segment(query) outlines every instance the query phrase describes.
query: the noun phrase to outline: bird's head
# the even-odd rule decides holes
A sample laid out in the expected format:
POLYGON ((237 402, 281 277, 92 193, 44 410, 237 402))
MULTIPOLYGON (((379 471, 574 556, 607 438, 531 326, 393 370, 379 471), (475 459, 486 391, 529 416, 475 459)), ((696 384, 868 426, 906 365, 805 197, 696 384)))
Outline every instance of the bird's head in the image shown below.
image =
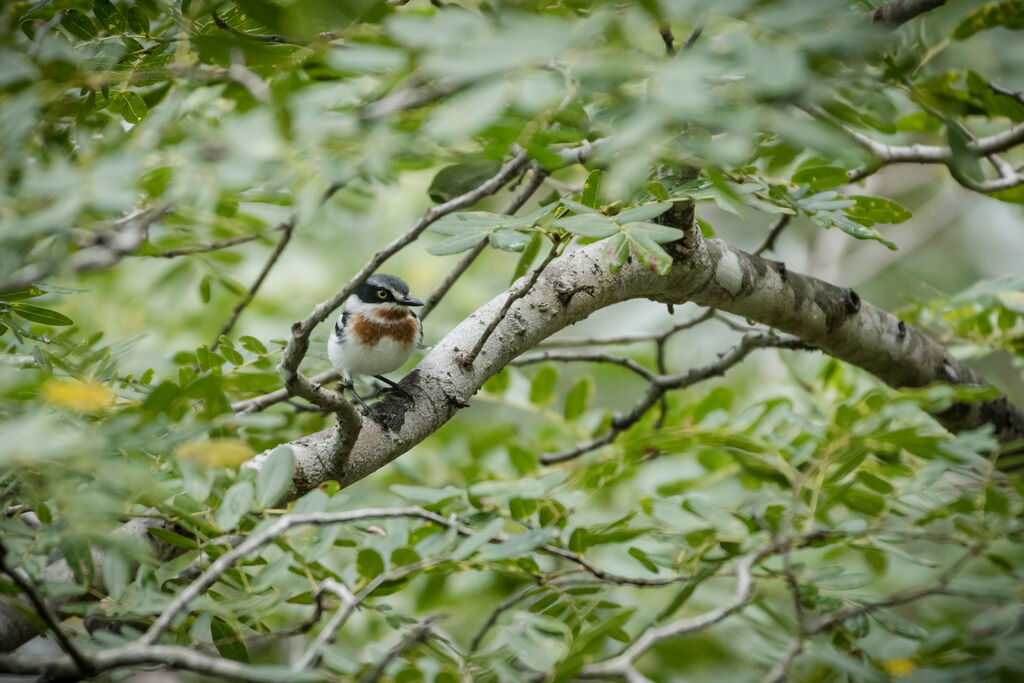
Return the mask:
POLYGON ((350 299, 351 303, 356 304, 355 308, 362 308, 367 307, 376 312, 404 312, 407 307, 414 307, 424 305, 422 301, 409 295, 409 286, 401 279, 393 275, 378 273, 371 276, 362 284, 357 287, 354 294, 350 299))

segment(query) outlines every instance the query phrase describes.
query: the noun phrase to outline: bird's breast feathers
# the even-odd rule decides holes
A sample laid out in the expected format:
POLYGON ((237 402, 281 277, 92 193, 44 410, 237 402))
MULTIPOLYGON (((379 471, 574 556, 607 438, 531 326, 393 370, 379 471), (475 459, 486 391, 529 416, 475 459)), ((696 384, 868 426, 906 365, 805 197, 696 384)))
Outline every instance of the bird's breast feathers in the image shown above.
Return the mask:
POLYGON ((384 311, 383 315, 372 316, 361 313, 353 314, 348 322, 348 329, 356 339, 364 345, 376 348, 383 340, 389 340, 401 347, 408 347, 410 351, 415 344, 420 324, 417 318, 406 310, 399 310, 397 315, 390 311, 384 311))

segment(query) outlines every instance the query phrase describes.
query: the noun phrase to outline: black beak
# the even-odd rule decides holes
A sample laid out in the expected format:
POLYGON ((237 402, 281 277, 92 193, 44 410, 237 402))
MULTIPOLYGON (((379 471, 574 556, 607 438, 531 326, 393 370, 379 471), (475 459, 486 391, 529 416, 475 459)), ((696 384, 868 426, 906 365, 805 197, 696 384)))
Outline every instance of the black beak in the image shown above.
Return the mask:
POLYGON ((418 299, 407 295, 405 295, 398 299, 397 298, 397 303, 407 306, 415 307, 424 305, 424 303, 418 299))

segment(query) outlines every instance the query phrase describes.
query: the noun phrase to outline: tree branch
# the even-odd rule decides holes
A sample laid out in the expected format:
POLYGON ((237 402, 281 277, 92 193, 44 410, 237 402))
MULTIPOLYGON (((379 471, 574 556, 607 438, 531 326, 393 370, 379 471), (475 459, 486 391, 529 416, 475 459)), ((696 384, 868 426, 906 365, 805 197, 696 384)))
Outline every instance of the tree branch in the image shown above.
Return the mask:
MULTIPOLYGON (((422 322, 436 307, 454 284, 466 271, 488 245, 488 239, 484 237, 474 248, 464 255, 445 279, 428 298, 419 315, 422 322)), ((520 209, 540 187, 548 176, 549 172, 535 165, 529 179, 509 204, 503 209, 502 214, 511 215, 520 209)))
MULTIPOLYGON (((88 245, 71 255, 66 267, 69 272, 79 274, 112 266, 133 253, 145 241, 149 228, 171 209, 168 205, 163 207, 138 210, 113 222, 111 229, 94 234, 88 245)), ((0 284, 0 294, 27 287, 36 282, 43 280, 54 272, 54 266, 43 264, 35 264, 20 268, 0 284)))
POLYGON ((23 577, 12 567, 7 564, 7 547, 0 541, 0 571, 7 575, 29 599, 37 613, 50 629, 59 646, 67 655, 77 669, 75 673, 84 676, 90 676, 96 672, 92 664, 78 649, 63 630, 60 619, 38 592, 32 582, 23 577))
POLYGON ((243 298, 235 306, 229 319, 222 328, 211 345, 210 350, 215 351, 219 345, 221 337, 226 336, 230 333, 244 309, 251 303, 259 289, 291 239, 294 227, 294 220, 288 220, 283 223, 283 234, 258 276, 243 298))
POLYGON ((879 7, 872 12, 870 16, 875 23, 897 26, 937 7, 944 5, 947 0, 895 0, 879 7))
POLYGON ((721 375, 727 370, 745 358, 753 349, 769 347, 800 349, 812 348, 798 340, 781 338, 768 334, 747 334, 738 344, 727 351, 714 363, 674 376, 659 375, 651 377, 648 391, 634 406, 628 413, 618 413, 612 419, 609 430, 593 440, 579 444, 572 448, 559 453, 543 454, 539 459, 544 464, 554 464, 572 459, 613 442, 617 436, 634 425, 669 391, 688 387, 714 376, 721 375))

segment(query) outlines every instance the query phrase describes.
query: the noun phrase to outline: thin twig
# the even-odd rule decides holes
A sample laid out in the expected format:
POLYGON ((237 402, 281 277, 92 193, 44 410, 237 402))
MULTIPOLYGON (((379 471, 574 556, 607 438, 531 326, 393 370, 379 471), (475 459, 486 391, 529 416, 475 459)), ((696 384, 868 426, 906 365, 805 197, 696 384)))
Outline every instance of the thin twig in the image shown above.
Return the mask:
POLYGON ((527 295, 539 279, 543 271, 558 255, 564 243, 556 237, 548 254, 542 262, 532 270, 529 276, 509 292, 502 307, 480 335, 472 350, 461 359, 460 363, 465 367, 471 366, 494 331, 503 320, 515 302, 527 295))
POLYGON ((628 413, 618 413, 612 418, 610 427, 605 433, 590 441, 579 444, 573 448, 562 452, 543 454, 540 459, 543 464, 552 464, 573 459, 610 443, 620 434, 639 422, 647 412, 666 392, 688 387, 717 375, 722 375, 725 371, 738 363, 754 350, 769 347, 806 350, 812 348, 800 340, 783 338, 770 334, 746 334, 741 342, 722 354, 718 361, 677 375, 667 376, 657 375, 650 384, 646 393, 633 407, 628 413))
MULTIPOLYGON (((113 222, 110 230, 94 234, 90 243, 71 255, 67 269, 74 274, 80 274, 112 266, 128 256, 133 254, 146 239, 149 228, 171 209, 167 205, 162 207, 138 210, 113 222)), ((52 265, 33 264, 16 270, 7 280, 0 284, 0 293, 21 289, 44 279, 54 272, 52 265)))
POLYGON ((522 356, 513 360, 509 364, 515 366, 519 366, 544 362, 586 362, 612 364, 626 368, 650 382, 657 381, 657 375, 633 360, 623 357, 595 352, 572 352, 544 351, 538 353, 522 356))
POLYGON ((694 45, 701 35, 703 31, 703 26, 697 23, 685 40, 680 50, 680 54, 684 53, 690 49, 694 45))
MULTIPOLYGON (((136 642, 142 645, 149 645, 155 642, 186 607, 213 584, 237 561, 276 539, 288 530, 297 526, 325 526, 372 519, 405 518, 419 519, 453 529, 461 536, 471 536, 475 530, 454 520, 418 507, 398 507, 393 508, 369 508, 351 511, 296 514, 285 514, 259 532, 248 536, 245 541, 220 555, 212 564, 189 584, 164 610, 153 624, 136 642)), ((661 586, 684 580, 676 577, 652 580, 618 576, 595 567, 577 553, 548 544, 539 547, 538 551, 570 561, 599 579, 610 582, 641 587, 661 586)), ((497 534, 491 539, 491 543, 502 543, 511 538, 505 534, 497 534)))
POLYGON ((736 568, 737 583, 732 599, 726 604, 692 618, 678 620, 659 627, 650 627, 643 632, 621 653, 609 659, 585 666, 580 673, 584 678, 596 678, 612 676, 625 676, 628 669, 632 668, 634 661, 649 649, 662 640, 702 630, 716 624, 747 605, 753 597, 754 579, 752 573, 753 567, 766 556, 776 551, 775 544, 747 554, 741 558, 736 568))
POLYGON ((674 36, 668 21, 662 21, 659 26, 659 32, 665 46, 666 54, 669 56, 673 56, 677 53, 674 47, 674 36))
MULTIPOLYGON (((265 236, 267 232, 256 233, 257 234, 246 235, 220 240, 202 245, 197 245, 166 250, 149 256, 159 258, 175 258, 181 256, 220 250, 236 246, 260 239, 265 236)), ((284 230, 294 222, 291 218, 271 228, 266 232, 284 230)))
MULTIPOLYGON (((1001 174, 999 178, 979 181, 969 177, 962 172, 951 147, 919 144, 904 146, 888 145, 878 142, 830 117, 820 108, 808 106, 807 111, 812 115, 833 125, 874 156, 875 160, 867 166, 847 172, 849 181, 853 182, 869 175, 884 165, 905 163, 944 164, 955 180, 969 189, 983 193, 988 193, 1015 187, 1024 183, 1024 174, 1001 174)), ((1008 150, 1024 142, 1024 121, 999 133, 986 137, 967 141, 963 148, 979 158, 984 158, 1008 150)))
POLYGON ((950 583, 969 561, 975 558, 982 550, 982 546, 973 546, 945 571, 941 575, 936 582, 928 586, 897 592, 879 600, 854 607, 850 607, 837 610, 820 618, 810 626, 809 633, 817 633, 823 631, 852 618, 870 613, 879 609, 905 604, 930 595, 947 593, 950 583))
POLYGON ((0 540, 0 570, 9 577, 28 598, 41 618, 51 630, 61 649, 71 658, 80 674, 86 677, 90 676, 94 673, 95 669, 91 662, 79 651, 62 628, 60 620, 37 590, 31 581, 23 577, 12 567, 6 563, 8 549, 0 540))
MULTIPOLYGON (((488 238, 483 238, 471 251, 464 255, 445 279, 428 298, 419 315, 422 322, 436 307, 455 283, 466 271, 487 246, 488 238)), ((502 212, 506 215, 511 215, 518 211, 542 185, 549 172, 535 165, 530 178, 502 212)))
POLYGON ((432 633, 432 623, 437 620, 438 616, 432 616, 423 620, 404 638, 390 648, 380 662, 358 679, 358 683, 374 683, 380 679, 388 665, 407 651, 431 637, 432 633))
MULTIPOLYGON (((285 387, 256 397, 235 402, 231 404, 232 411, 242 414, 259 412, 275 404, 288 400, 291 395, 285 387)), ((340 379, 340 375, 336 370, 332 369, 313 376, 308 379, 316 385, 325 385, 340 379)))
POLYGON ((328 577, 321 585, 321 593, 328 592, 333 593, 341 599, 341 606, 331 619, 305 651, 303 655, 293 666, 293 670, 300 671, 308 669, 318 661, 323 649, 333 641, 337 633, 361 601, 343 584, 328 577))
POLYGON ((491 628, 495 625, 502 614, 510 609, 526 597, 533 591, 538 589, 539 586, 535 584, 527 584, 516 591, 494 608, 471 642, 468 651, 470 655, 474 654, 479 648, 484 638, 491 628))
MULTIPOLYGON (((246 664, 220 657, 209 656, 181 646, 140 645, 135 642, 124 646, 83 655, 87 660, 94 675, 116 669, 157 666, 174 670, 184 670, 196 672, 215 679, 230 680, 264 681, 267 677, 265 667, 246 664)), ((17 674, 32 675, 45 675, 48 680, 59 679, 78 679, 81 675, 79 669, 68 656, 42 657, 23 657, 8 655, 0 657, 0 671, 17 674)), ((335 675, 323 670, 302 671, 294 680, 313 681, 339 681, 335 675)))
POLYGON ((1001 87, 995 83, 989 82, 988 87, 997 94, 1009 97, 1024 105, 1024 92, 1020 91, 1012 91, 1001 87))
POLYGON ((630 335, 624 335, 616 337, 598 338, 578 338, 556 339, 543 342, 536 347, 541 349, 564 348, 586 346, 611 345, 621 345, 649 341, 657 341, 679 332, 696 326, 714 317, 715 309, 709 309, 698 316, 674 325, 664 332, 630 335))
POLYGON ((220 344, 221 338, 228 335, 231 331, 245 308, 250 304, 269 273, 276 263, 290 240, 294 229, 294 221, 290 220, 285 222, 282 236, 253 284, 234 308, 230 317, 216 336, 210 347, 210 351, 215 351, 220 344))
POLYGON ((775 250, 775 243, 780 234, 787 226, 791 220, 792 214, 782 214, 764 241, 752 254, 759 255, 766 251, 775 250))
POLYGON ((216 11, 212 11, 212 15, 215 25, 219 28, 241 37, 261 42, 280 45, 291 44, 289 40, 282 36, 273 34, 260 34, 244 32, 231 26, 218 15, 216 11))
POLYGON ((788 680, 787 673, 789 667, 792 663, 803 651, 805 642, 802 636, 792 642, 778 662, 772 668, 766 676, 762 679, 762 683, 783 683, 788 680))

